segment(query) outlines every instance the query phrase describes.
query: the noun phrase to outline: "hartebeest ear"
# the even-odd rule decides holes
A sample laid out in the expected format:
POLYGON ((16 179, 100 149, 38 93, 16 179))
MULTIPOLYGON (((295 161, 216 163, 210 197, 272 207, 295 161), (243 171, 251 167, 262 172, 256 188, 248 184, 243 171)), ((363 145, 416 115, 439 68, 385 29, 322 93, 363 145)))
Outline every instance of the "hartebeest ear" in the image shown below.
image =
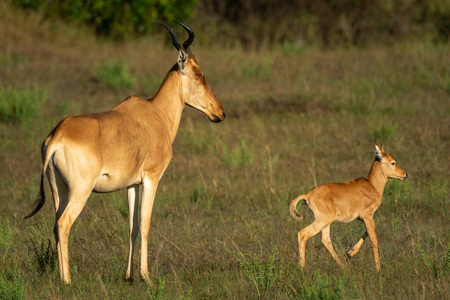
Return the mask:
POLYGON ((380 160, 381 162, 382 158, 382 145, 381 148, 376 144, 374 146, 375 150, 376 158, 380 160))
POLYGON ((179 69, 180 72, 183 73, 185 72, 188 61, 188 55, 186 51, 185 51, 183 47, 180 47, 177 62, 179 69))

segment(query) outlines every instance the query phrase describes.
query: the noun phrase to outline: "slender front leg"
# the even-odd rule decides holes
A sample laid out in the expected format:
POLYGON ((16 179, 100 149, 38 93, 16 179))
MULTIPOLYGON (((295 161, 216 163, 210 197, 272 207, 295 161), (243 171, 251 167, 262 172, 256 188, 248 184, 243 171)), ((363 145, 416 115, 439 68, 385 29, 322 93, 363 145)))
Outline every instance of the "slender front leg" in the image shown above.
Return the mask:
POLYGON ((130 237, 130 249, 129 256, 128 265, 126 273, 126 281, 133 281, 133 257, 136 238, 139 232, 138 213, 139 185, 134 185, 127 188, 127 196, 129 208, 130 237))
POLYGON ((351 250, 346 253, 347 259, 349 259, 356 255, 360 249, 363 243, 368 236, 368 232, 366 230, 365 232, 361 238, 357 243, 351 250))
POLYGON ((364 223, 365 223, 368 234, 371 241, 374 253, 374 257, 376 266, 376 270, 379 271, 381 270, 381 266, 379 258, 377 237, 375 231, 375 224, 372 216, 368 218, 364 219, 364 223))
POLYGON ((157 187, 159 182, 159 178, 157 179, 144 178, 143 183, 142 199, 141 208, 141 225, 140 229, 141 233, 141 265, 140 272, 141 276, 146 282, 151 283, 151 281, 148 272, 148 236, 150 227, 152 210, 157 187))

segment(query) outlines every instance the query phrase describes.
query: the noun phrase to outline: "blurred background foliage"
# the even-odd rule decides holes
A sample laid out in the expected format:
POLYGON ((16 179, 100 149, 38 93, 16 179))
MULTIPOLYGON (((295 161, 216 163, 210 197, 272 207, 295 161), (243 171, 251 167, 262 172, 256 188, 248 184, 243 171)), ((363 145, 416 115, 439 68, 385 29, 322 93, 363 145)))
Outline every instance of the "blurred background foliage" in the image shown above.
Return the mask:
POLYGON ((64 0, 60 1, 46 0, 10 0, 15 4, 27 9, 41 10, 46 18, 61 18, 66 21, 85 24, 93 28, 98 35, 112 38, 118 40, 122 40, 129 36, 133 37, 145 34, 155 25, 155 20, 166 21, 175 19, 182 20, 186 18, 192 13, 196 6, 197 0, 130 0, 126 1, 118 0, 64 0))
POLYGON ((211 39, 201 43, 220 43, 226 46, 241 46, 248 49, 257 49, 279 45, 299 47, 305 44, 319 44, 327 47, 346 46, 365 46, 375 42, 379 43, 390 44, 402 39, 426 39, 435 43, 448 42, 450 30, 450 1, 446 0, 305 0, 283 1, 261 0, 132 0, 125 1, 113 0, 65 0, 61 1, 45 0, 9 0, 26 9, 41 10, 46 18, 61 18, 68 21, 81 23, 93 28, 98 35, 118 40, 146 35, 162 28, 155 25, 157 21, 168 22, 172 20, 184 21, 196 27, 201 26, 211 39))

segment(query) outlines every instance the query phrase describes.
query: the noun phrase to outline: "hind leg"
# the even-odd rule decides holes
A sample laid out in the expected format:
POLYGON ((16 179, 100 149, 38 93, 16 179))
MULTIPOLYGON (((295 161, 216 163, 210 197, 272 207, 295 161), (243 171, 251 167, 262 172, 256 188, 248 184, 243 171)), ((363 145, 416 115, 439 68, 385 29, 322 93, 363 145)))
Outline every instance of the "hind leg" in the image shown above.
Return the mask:
POLYGON ((48 167, 46 172, 52 193, 54 203, 55 213, 55 224, 53 229, 55 236, 56 247, 58 252, 58 263, 61 280, 64 278, 63 273, 63 264, 61 260, 63 256, 61 252, 60 242, 58 232, 58 224, 57 222, 60 218, 68 203, 68 196, 69 190, 65 182, 61 176, 51 162, 48 167))
POLYGON ((307 240, 311 237, 315 235, 331 224, 331 222, 329 222, 322 220, 318 220, 316 219, 313 223, 306 227, 302 230, 298 232, 299 253, 300 259, 300 265, 303 269, 305 265, 305 249, 307 240))
POLYGON ((60 266, 60 271, 61 277, 65 283, 70 284, 71 282, 71 278, 69 268, 68 243, 68 238, 70 231, 71 227, 81 212, 90 194, 90 191, 81 192, 73 190, 69 192, 68 202, 67 206, 61 215, 59 219, 57 219, 55 229, 55 235, 58 241, 57 245, 58 247, 58 254, 60 266))
POLYGON ((334 250, 331 240, 330 235, 330 225, 329 225, 323 229, 322 232, 322 243, 331 255, 335 260, 339 266, 343 267, 344 266, 342 262, 334 250))
POLYGON ((68 186, 58 170, 53 164, 49 164, 47 171, 47 174, 52 192, 56 213, 54 230, 56 245, 58 252, 58 257, 60 276, 63 281, 68 284, 71 282, 68 259, 68 236, 72 225, 81 212, 92 190, 84 188, 84 192, 81 188, 71 190, 68 186))

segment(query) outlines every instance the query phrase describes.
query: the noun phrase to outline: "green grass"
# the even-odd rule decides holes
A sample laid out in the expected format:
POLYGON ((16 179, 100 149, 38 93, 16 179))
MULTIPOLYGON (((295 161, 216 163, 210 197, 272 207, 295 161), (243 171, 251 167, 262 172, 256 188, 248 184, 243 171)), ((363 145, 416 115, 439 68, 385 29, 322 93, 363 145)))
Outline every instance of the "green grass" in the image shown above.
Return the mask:
POLYGON ((10 54, 6 53, 0 52, 0 65, 8 67, 16 67, 22 64, 28 60, 28 58, 19 54, 15 53, 10 54))
POLYGON ((37 88, 14 88, 10 87, 6 88, 0 86, 0 121, 7 122, 17 121, 21 123, 25 122, 31 118, 35 117, 44 103, 48 100, 49 93, 47 89, 37 88))
POLYGON ((238 247, 236 251, 226 249, 238 263, 246 277, 249 285, 253 285, 253 289, 258 298, 269 298, 273 296, 274 291, 279 292, 280 289, 286 290, 284 279, 284 274, 286 271, 286 266, 280 257, 276 248, 272 248, 269 257, 265 258, 261 244, 259 244, 260 249, 258 254, 254 255, 250 253, 242 253, 238 247))
POLYGON ((128 65, 124 60, 120 59, 119 60, 113 59, 115 60, 107 60, 97 67, 96 71, 96 75, 99 81, 106 83, 110 88, 116 89, 120 89, 133 88, 136 84, 136 78, 130 74, 128 65))
MULTIPOLYGON (((145 98, 151 97, 178 55, 169 42, 162 38, 116 44, 96 40, 87 32, 73 27, 66 35, 53 23, 47 23, 31 13, 0 21, 0 53, 8 53, 7 57, 25 57, 12 67, 13 62, 0 72, 3 93, 11 93, 16 97, 27 91, 22 101, 34 109, 29 114, 0 121, 0 298, 13 299, 205 299, 285 299, 296 298, 319 299, 443 299, 450 293, 450 258, 448 182, 449 50, 449 45, 433 46, 417 43, 362 49, 331 49, 305 48, 300 51, 275 50, 247 53, 239 49, 203 48, 194 43, 191 47, 214 93, 226 109, 227 119, 217 125, 202 114, 186 106, 173 148, 174 156, 159 185, 154 206, 149 241, 149 271, 154 285, 141 282, 137 273, 133 284, 124 282, 128 254, 129 226, 126 191, 92 195, 69 233, 69 251, 72 286, 60 283, 53 235, 54 215, 50 189, 46 182, 47 201, 40 213, 28 220, 21 220, 30 210, 39 187, 41 168, 40 145, 52 128, 65 116, 108 110, 128 96, 127 87, 110 87, 97 76, 98 62, 121 61, 124 78, 140 78, 131 85, 145 98), (376 274, 371 243, 367 240, 357 255, 341 270, 321 243, 320 234, 310 239, 306 246, 306 268, 302 271, 298 265, 297 232, 312 222, 313 214, 304 206, 297 207, 305 217, 300 221, 292 219, 287 212, 287 203, 316 184, 366 176, 374 159, 373 142, 383 142, 385 149, 409 175, 406 181, 391 180, 387 183, 382 204, 375 214, 382 271, 376 274)), ((350 223, 333 223, 331 237, 336 251, 342 258, 364 233, 364 223, 355 221, 350 223)), ((138 272, 140 254, 138 237, 134 266, 138 272)), ((196 35, 203 35, 202 30, 194 28, 196 35)))
POLYGON ((9 273, 2 270, 0 273, 0 299, 24 299, 24 280, 20 271, 14 271, 13 273, 9 273))
POLYGON ((12 237, 14 230, 14 229, 11 224, 11 220, 9 218, 5 218, 3 221, 0 217, 0 247, 1 253, 3 253, 4 254, 11 244, 12 242, 12 237))
POLYGON ((389 142, 392 137, 393 137, 398 127, 398 124, 393 121, 386 119, 377 119, 369 123, 370 135, 372 139, 373 140, 378 143, 385 143, 389 142))
POLYGON ((217 144, 219 145, 217 152, 216 151, 217 155, 228 168, 233 169, 240 168, 244 168, 254 163, 254 144, 248 145, 244 139, 240 139, 240 144, 236 145, 231 149, 224 143, 219 141, 217 144))
POLYGON ((156 93, 160 86, 163 80, 162 78, 158 78, 150 76, 144 76, 140 78, 142 94, 144 95, 148 95, 147 99, 148 98, 156 93))
POLYGON ((255 61, 257 62, 249 61, 244 61, 235 66, 235 70, 236 74, 246 80, 251 80, 249 79, 258 80, 263 80, 268 78, 273 64, 267 57, 261 61, 255 61))

